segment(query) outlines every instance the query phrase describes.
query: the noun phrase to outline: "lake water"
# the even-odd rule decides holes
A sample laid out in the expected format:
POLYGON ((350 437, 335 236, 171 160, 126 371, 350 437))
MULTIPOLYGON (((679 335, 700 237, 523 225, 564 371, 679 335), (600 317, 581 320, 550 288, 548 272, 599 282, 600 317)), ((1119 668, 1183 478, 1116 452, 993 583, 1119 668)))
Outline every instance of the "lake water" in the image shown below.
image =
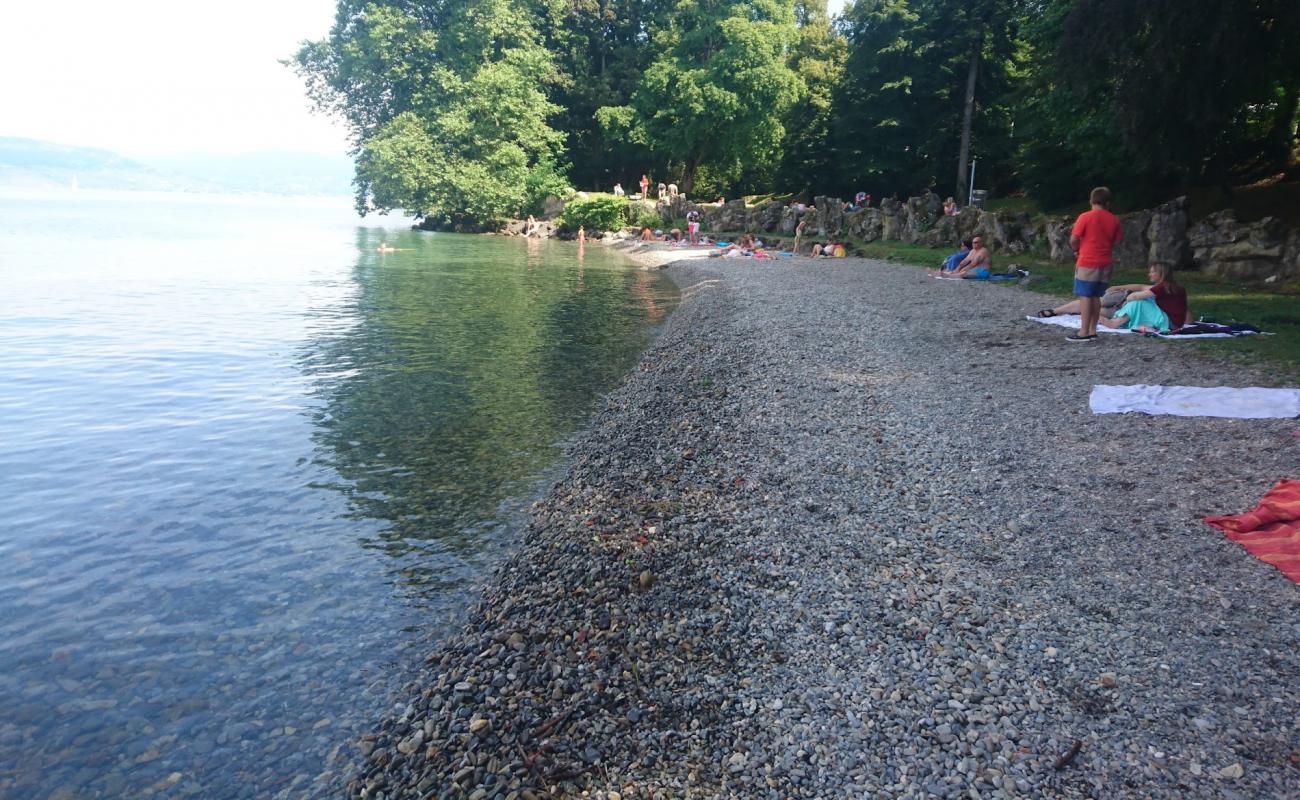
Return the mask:
POLYGON ((562 458, 562 444, 634 362, 677 297, 670 284, 595 246, 414 232, 402 218, 357 219, 346 202, 78 192, 59 195, 0 194, 0 555, 0 797, 200 796, 221 798, 318 795, 340 786, 358 736, 395 701, 433 638, 457 622, 477 578, 510 551, 520 534, 521 513, 562 458))

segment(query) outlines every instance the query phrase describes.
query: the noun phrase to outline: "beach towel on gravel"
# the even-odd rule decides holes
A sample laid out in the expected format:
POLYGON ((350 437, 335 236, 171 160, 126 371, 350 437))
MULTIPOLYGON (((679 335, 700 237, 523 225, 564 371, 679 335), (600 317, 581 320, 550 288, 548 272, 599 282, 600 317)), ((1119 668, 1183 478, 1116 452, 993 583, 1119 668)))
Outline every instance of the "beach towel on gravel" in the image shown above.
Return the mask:
POLYGON ((1233 516, 1206 516, 1204 521, 1224 532, 1229 539, 1240 544, 1257 558, 1275 567, 1294 582, 1300 583, 1300 480, 1282 479, 1264 495, 1259 505, 1251 511, 1233 516))
POLYGON ((1089 398, 1089 406, 1094 414, 1137 412, 1151 415, 1200 416, 1246 419, 1293 418, 1300 415, 1300 389, 1167 386, 1151 385, 1094 385, 1089 398))
MULTIPOLYGON (((1212 332, 1153 334, 1159 338, 1170 340, 1214 339, 1233 338, 1237 336, 1255 333, 1254 331, 1239 331, 1234 333, 1220 332, 1212 332)), ((1050 317, 1025 316, 1025 320, 1075 330, 1079 329, 1080 321, 1079 315, 1063 314, 1050 317)), ((1113 329, 1098 325, 1098 333, 1127 334, 1136 332, 1126 329, 1113 329)))

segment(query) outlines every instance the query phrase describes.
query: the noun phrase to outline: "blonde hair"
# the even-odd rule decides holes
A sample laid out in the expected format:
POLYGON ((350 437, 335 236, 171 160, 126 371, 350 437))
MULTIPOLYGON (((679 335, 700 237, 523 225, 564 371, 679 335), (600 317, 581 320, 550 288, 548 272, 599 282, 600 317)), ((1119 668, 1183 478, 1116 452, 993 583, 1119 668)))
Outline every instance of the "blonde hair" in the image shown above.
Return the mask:
POLYGON ((1158 276, 1157 284, 1162 284, 1176 288, 1180 286, 1173 277, 1174 267, 1172 263, 1160 261, 1154 261, 1149 265, 1149 269, 1154 270, 1158 276))

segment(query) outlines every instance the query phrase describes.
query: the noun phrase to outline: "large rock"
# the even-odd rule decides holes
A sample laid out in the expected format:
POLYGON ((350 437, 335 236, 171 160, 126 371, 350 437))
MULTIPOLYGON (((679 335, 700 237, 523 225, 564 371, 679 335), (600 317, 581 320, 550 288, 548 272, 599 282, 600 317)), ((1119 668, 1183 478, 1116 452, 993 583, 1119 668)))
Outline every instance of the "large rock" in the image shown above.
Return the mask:
POLYGON ((554 219, 562 213, 565 207, 565 202, 553 194, 548 194, 543 203, 543 211, 542 215, 544 219, 554 219))
POLYGON ((922 235, 929 227, 929 219, 926 209, 925 197, 914 197, 908 199, 903 205, 904 217, 902 239, 908 243, 918 243, 921 239, 922 235))
POLYGON ((782 234, 793 234, 797 226, 803 215, 792 206, 788 206, 783 209, 779 227, 782 234))
POLYGON ((751 231, 770 233, 777 231, 781 228, 784 205, 778 201, 769 201, 749 209, 747 229, 751 231))
POLYGON ((1146 267, 1150 243, 1147 239, 1147 231, 1152 219, 1152 213, 1148 209, 1123 215, 1120 218, 1124 238, 1115 247, 1112 254, 1114 263, 1120 267, 1146 267))
POLYGON ((995 252, 1006 250, 1011 241, 1007 226, 1004 221, 997 213, 980 210, 975 210, 977 221, 971 235, 979 235, 984 241, 984 245, 995 252))
POLYGON ((806 228, 815 228, 818 236, 839 237, 844 231, 844 203, 838 198, 819 196, 814 198, 815 216, 806 228))
POLYGON ((923 199, 927 222, 932 225, 936 223, 943 214, 943 203, 939 196, 931 190, 927 190, 922 199, 923 199))
POLYGON ((737 199, 728 202, 713 212, 711 221, 713 226, 711 229, 716 231, 741 232, 748 230, 749 219, 747 206, 743 199, 737 199))
POLYGON ((866 242, 876 241, 882 239, 883 229, 883 213, 877 208, 868 208, 846 215, 845 220, 846 230, 850 236, 858 238, 866 242))
POLYGON ((1192 256, 1187 236, 1189 224, 1188 199, 1184 195, 1152 210, 1150 223, 1145 234, 1149 244, 1147 256, 1148 262, 1163 262, 1171 264, 1178 269, 1183 269, 1190 265, 1192 256))
POLYGON ((883 198, 879 209, 882 219, 881 234, 880 238, 884 240, 902 240, 906 221, 905 204, 891 198, 883 198))
POLYGON ((1278 274, 1284 269, 1284 258, 1290 233, 1277 219, 1270 216, 1251 224, 1237 221, 1234 210, 1228 209, 1208 216, 1189 229, 1188 238, 1194 267, 1206 273, 1245 279, 1262 279, 1278 274))
POLYGON ((1057 217, 1047 219, 1044 224, 1044 236, 1048 245, 1050 260, 1056 263, 1068 264, 1074 262, 1075 256, 1074 252, 1070 246, 1070 235, 1072 230, 1074 219, 1070 217, 1057 217))
POLYGON ((1291 229, 1288 235, 1284 253, 1280 263, 1278 277, 1284 280, 1293 280, 1300 279, 1300 229, 1291 229))
POLYGON ((929 247, 955 247, 962 239, 959 229, 959 219, 955 216, 946 216, 941 214, 935 221, 933 226, 921 234, 920 243, 929 247))

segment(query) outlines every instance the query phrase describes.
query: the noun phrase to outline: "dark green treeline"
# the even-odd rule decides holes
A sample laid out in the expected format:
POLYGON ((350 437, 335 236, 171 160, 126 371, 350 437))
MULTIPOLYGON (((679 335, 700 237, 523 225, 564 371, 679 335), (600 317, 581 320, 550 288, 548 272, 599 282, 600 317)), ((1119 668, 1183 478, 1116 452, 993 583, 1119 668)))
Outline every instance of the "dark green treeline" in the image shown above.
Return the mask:
POLYGON ((962 199, 970 158, 978 158, 978 184, 1001 193, 1026 190, 1048 208, 1075 200, 1095 183, 1105 182, 1135 200, 1155 200, 1188 185, 1233 182, 1295 169, 1300 81, 1300 2, 1278 0, 855 0, 832 20, 823 0, 340 0, 336 23, 326 39, 304 44, 293 61, 315 103, 349 122, 356 146, 358 206, 408 209, 442 225, 486 226, 537 209, 542 198, 565 187, 608 190, 618 181, 631 193, 642 173, 701 198, 763 192, 911 194, 927 188, 962 199))

